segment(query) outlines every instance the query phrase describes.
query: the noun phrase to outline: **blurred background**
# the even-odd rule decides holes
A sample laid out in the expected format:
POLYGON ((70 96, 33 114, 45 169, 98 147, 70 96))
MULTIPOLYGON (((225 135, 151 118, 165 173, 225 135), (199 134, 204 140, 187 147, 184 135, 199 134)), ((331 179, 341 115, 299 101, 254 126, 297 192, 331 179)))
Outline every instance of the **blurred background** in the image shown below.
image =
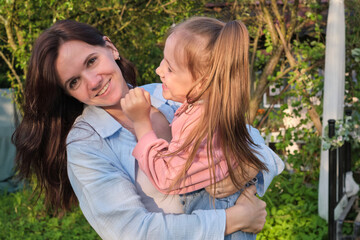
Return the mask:
MULTIPOLYGON (((267 143, 286 162, 286 170, 275 179, 263 199, 267 202, 268 218, 263 230, 256 239, 328 239, 328 222, 318 214, 318 195, 321 155, 322 149, 341 146, 347 141, 351 143, 351 168, 355 181, 359 182, 360 169, 359 150, 359 131, 360 29, 360 2, 356 0, 345 0, 345 38, 344 109, 351 111, 347 125, 341 118, 338 122, 336 136, 329 138, 325 132, 327 128, 323 122, 325 52, 329 0, 258 0, 223 1, 185 0, 143 0, 128 1, 114 0, 103 1, 97 0, 0 0, 0 86, 1 90, 0 129, 0 239, 99 239, 77 207, 70 213, 54 216, 52 212, 44 210, 42 197, 32 197, 32 192, 36 190, 36 179, 30 182, 16 182, 13 159, 16 153, 10 139, 12 132, 21 119, 23 95, 28 61, 34 41, 42 31, 60 19, 72 19, 93 25, 109 37, 121 53, 135 64, 138 70, 138 85, 160 81, 154 72, 161 60, 165 34, 172 25, 192 16, 211 16, 225 21, 240 19, 245 23, 250 34, 250 62, 251 84, 250 124, 259 129, 267 143)), ((353 225, 358 211, 355 207, 349 214, 342 228, 343 234, 353 234, 353 225)))

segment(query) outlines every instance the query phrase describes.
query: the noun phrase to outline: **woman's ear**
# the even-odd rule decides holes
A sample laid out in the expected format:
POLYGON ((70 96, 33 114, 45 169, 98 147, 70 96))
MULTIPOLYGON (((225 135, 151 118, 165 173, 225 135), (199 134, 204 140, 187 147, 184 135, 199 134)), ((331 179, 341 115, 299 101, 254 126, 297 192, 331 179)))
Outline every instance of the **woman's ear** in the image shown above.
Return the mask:
POLYGON ((107 36, 103 36, 103 38, 105 42, 105 46, 110 48, 114 57, 114 61, 115 60, 119 59, 119 55, 120 56, 118 51, 114 44, 111 41, 107 36))

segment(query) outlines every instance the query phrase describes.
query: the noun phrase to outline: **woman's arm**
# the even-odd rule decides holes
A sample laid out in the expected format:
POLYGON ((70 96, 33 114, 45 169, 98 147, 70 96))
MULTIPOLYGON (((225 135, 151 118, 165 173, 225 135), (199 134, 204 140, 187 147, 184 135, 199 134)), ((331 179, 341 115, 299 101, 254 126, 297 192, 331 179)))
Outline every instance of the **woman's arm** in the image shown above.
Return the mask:
POLYGON ((248 188, 241 194, 236 203, 233 207, 226 209, 226 229, 225 234, 229 234, 239 229, 245 232, 249 232, 256 233, 260 232, 264 226, 266 218, 266 203, 255 196, 256 192, 255 185, 248 188), (249 221, 242 221, 246 219, 249 221))
MULTIPOLYGON (((93 148, 89 150, 89 147, 84 146, 79 142, 72 143, 68 147, 68 172, 69 178, 80 204, 83 214, 102 239, 212 239, 220 239, 224 236, 226 217, 225 211, 200 211, 191 215, 177 215, 148 212, 144 207, 138 194, 134 182, 135 180, 126 171, 131 171, 130 167, 113 161, 112 151, 105 142, 99 144, 88 142, 93 148)), ((128 161, 134 161, 128 152, 128 161)))
MULTIPOLYGON (((77 196, 84 215, 95 230, 104 239, 216 239, 222 239, 225 233, 230 233, 251 226, 253 222, 264 216, 264 210, 260 209, 264 203, 258 202, 250 202, 245 199, 239 200, 237 205, 227 210, 199 210, 190 215, 177 215, 148 212, 144 207, 134 185, 134 179, 122 168, 121 164, 117 164, 112 161, 111 150, 106 142, 97 143, 91 140, 89 142, 79 141, 68 144, 68 170, 70 181, 77 196), (92 149, 85 145, 92 144, 92 149)), ((262 228, 253 226, 250 230, 258 231, 262 228)), ((260 223, 265 222, 265 216, 260 223)))
MULTIPOLYGON (((257 152, 256 156, 268 167, 268 171, 263 171, 259 172, 254 169, 250 167, 246 170, 249 172, 249 177, 248 181, 257 175, 258 181, 256 184, 257 192, 259 196, 263 196, 274 177, 278 175, 282 172, 284 168, 284 164, 277 154, 272 151, 265 143, 263 139, 258 130, 252 127, 249 127, 249 133, 254 143, 258 146, 253 148, 257 152)), ((213 192, 212 186, 207 187, 206 190, 209 194, 216 198, 221 198, 229 196, 236 192, 238 190, 231 181, 230 177, 226 177, 226 178, 216 184, 216 193, 213 192)))

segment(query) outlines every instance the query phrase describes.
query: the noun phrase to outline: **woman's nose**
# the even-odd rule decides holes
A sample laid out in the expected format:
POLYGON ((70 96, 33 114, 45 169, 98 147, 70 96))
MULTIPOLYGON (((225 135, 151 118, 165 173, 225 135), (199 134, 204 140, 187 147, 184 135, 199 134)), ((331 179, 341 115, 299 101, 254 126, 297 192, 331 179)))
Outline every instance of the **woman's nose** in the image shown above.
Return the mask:
POLYGON ((102 76, 93 72, 86 72, 84 75, 85 80, 87 84, 89 90, 94 91, 99 90, 101 88, 102 84, 102 76))

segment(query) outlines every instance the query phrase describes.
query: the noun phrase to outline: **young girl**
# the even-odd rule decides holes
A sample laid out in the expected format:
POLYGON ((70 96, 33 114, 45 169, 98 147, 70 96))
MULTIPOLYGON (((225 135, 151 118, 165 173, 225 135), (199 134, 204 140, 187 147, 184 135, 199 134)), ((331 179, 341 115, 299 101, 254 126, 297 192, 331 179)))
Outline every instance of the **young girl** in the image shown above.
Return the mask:
MULTIPOLYGON (((249 128, 246 123, 246 116, 249 106, 249 84, 248 55, 249 37, 246 27, 239 21, 233 21, 226 24, 215 19, 203 17, 194 17, 174 27, 166 41, 163 59, 156 71, 162 81, 163 95, 165 99, 184 103, 176 112, 172 125, 172 139, 170 143, 165 140, 157 138, 153 130, 149 117, 151 103, 149 94, 138 87, 132 90, 121 100, 121 105, 124 112, 132 121, 138 141, 133 153, 140 166, 153 184, 162 192, 173 194, 182 194, 185 212, 191 212, 197 209, 226 208, 234 204, 241 191, 222 199, 211 201, 208 194, 203 188, 213 184, 213 191, 216 192, 216 182, 229 176, 238 190, 243 189, 246 183, 258 173, 262 185, 268 168, 276 168, 275 174, 279 174, 283 167, 282 161, 264 144, 255 145, 249 134, 249 128), (266 149, 265 156, 258 155, 256 149, 262 150, 266 149)), ((226 239, 255 239, 256 235, 237 231, 226 239)), ((264 186, 258 186, 258 192, 261 196, 264 192, 264 186)))

